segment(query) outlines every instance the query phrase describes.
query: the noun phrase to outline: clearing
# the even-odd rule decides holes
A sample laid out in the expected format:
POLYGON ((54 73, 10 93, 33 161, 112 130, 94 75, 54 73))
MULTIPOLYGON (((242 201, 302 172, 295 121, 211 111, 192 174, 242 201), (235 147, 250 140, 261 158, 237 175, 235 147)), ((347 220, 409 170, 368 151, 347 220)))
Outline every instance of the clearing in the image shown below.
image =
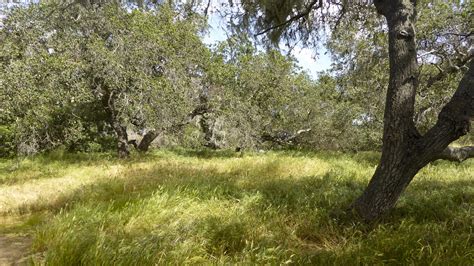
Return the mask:
POLYGON ((393 213, 380 223, 369 226, 355 222, 343 211, 353 199, 362 192, 378 161, 378 154, 369 152, 354 154, 323 152, 299 152, 295 151, 239 154, 226 151, 198 151, 177 149, 157 151, 145 156, 134 155, 129 161, 119 161, 109 154, 70 154, 58 152, 26 159, 0 160, 0 265, 31 261, 51 265, 85 264, 90 265, 132 265, 217 263, 264 264, 402 264, 469 265, 474 259, 474 238, 472 234, 474 193, 474 160, 469 160, 462 164, 443 162, 435 162, 422 170, 404 194, 393 213))

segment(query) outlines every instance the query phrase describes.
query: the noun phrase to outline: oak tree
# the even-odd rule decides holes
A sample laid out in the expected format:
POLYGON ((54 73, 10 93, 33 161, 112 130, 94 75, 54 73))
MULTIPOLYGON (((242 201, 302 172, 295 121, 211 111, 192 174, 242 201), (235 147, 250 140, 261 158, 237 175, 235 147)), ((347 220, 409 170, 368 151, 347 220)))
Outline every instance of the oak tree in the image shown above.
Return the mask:
MULTIPOLYGON (((459 148, 447 148, 449 144, 469 132, 470 122, 474 115, 474 61, 469 59, 465 62, 468 69, 460 82, 456 91, 449 101, 442 109, 435 124, 422 134, 415 125, 415 103, 416 93, 419 83, 419 71, 417 55, 416 34, 417 0, 376 0, 369 4, 375 8, 375 12, 385 18, 388 38, 388 70, 389 75, 383 123, 383 142, 380 162, 364 193, 352 204, 352 208, 366 221, 376 220, 393 208, 398 198, 419 170, 430 162, 447 156, 454 150, 461 152, 459 148)), ((247 0, 238 9, 244 9, 243 15, 231 17, 230 21, 239 21, 240 27, 253 31, 258 36, 266 34, 268 39, 277 43, 279 39, 290 40, 298 40, 307 45, 321 41, 321 29, 329 28, 337 28, 344 16, 353 9, 366 8, 367 3, 346 1, 303 0, 297 1, 265 1, 247 0)), ((458 8, 473 10, 471 4, 464 2, 458 8)), ((469 148, 463 148, 463 157, 473 156, 469 148)), ((471 47, 469 53, 474 52, 471 47)))

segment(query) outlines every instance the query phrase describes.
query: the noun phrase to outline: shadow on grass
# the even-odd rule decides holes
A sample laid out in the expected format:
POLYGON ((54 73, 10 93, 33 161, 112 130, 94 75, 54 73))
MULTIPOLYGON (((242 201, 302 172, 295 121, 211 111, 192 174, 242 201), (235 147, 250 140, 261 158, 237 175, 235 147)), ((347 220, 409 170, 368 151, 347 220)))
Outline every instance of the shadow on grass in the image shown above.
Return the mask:
POLYGON ((389 220, 395 220, 410 219, 419 224, 431 222, 453 222, 458 216, 472 215, 472 205, 474 202, 474 181, 466 179, 447 182, 443 182, 430 180, 417 181, 410 185, 399 201, 397 206, 389 216, 389 220))
POLYGON ((330 171, 323 175, 317 176, 306 176, 295 179, 291 177, 278 177, 278 162, 269 161, 263 164, 259 164, 252 168, 247 165, 228 171, 219 170, 211 167, 203 168, 196 164, 191 164, 184 162, 180 164, 164 164, 156 165, 149 169, 134 169, 133 162, 116 178, 102 180, 95 183, 81 187, 61 197, 55 202, 47 202, 34 206, 27 207, 23 212, 44 210, 57 211, 65 207, 70 208, 76 203, 91 202, 107 202, 112 201, 117 207, 130 201, 140 200, 150 196, 157 191, 176 191, 187 190, 194 191, 193 195, 199 199, 219 198, 226 199, 240 199, 248 194, 260 193, 268 204, 289 212, 294 212, 302 207, 311 208, 319 206, 327 208, 338 205, 344 195, 351 195, 355 192, 361 191, 363 184, 355 180, 336 178, 336 172, 330 171))
MULTIPOLYGON (((227 169, 220 169, 213 166, 204 166, 197 162, 178 160, 171 163, 156 164, 146 170, 136 167, 135 162, 157 158, 166 157, 168 153, 157 153, 125 162, 126 167, 117 178, 104 179, 93 184, 84 186, 65 194, 53 203, 47 202, 29 207, 28 211, 46 211, 66 213, 79 205, 86 208, 105 205, 107 210, 118 213, 132 204, 141 201, 146 201, 158 193, 188 197, 198 201, 214 200, 240 203, 245 197, 258 195, 259 199, 245 215, 255 217, 251 221, 278 220, 285 229, 277 228, 272 230, 293 233, 298 239, 290 244, 286 243, 286 236, 277 238, 277 242, 270 245, 288 245, 299 257, 298 263, 325 262, 320 258, 327 258, 329 262, 357 264, 353 259, 359 257, 362 250, 367 258, 373 258, 373 252, 385 249, 387 260, 407 256, 405 252, 414 246, 409 246, 406 242, 416 242, 420 236, 431 229, 428 225, 443 226, 448 223, 452 223, 450 228, 458 225, 457 235, 462 235, 469 226, 469 212, 474 198, 471 180, 464 179, 448 182, 422 180, 414 182, 403 196, 398 207, 381 224, 371 227, 348 220, 350 216, 343 213, 345 208, 362 192, 366 185, 366 180, 357 179, 356 174, 348 169, 329 169, 323 174, 296 177, 281 176, 279 165, 285 160, 273 160, 260 164, 245 164, 227 169), (355 241, 354 248, 339 249, 351 241, 355 241), (414 229, 404 228, 406 220, 414 229), (393 236, 393 234, 406 232, 406 236, 393 236), (268 210, 273 212, 268 217, 268 210)), ((217 217, 209 217, 209 229, 203 233, 211 235, 216 234, 215 247, 233 242, 227 239, 227 232, 236 232, 235 238, 239 240, 239 246, 234 248, 237 254, 245 248, 240 233, 247 225, 238 221, 229 221, 229 228, 219 226, 224 221, 217 217), (217 228, 223 230, 222 237, 219 231, 212 231, 217 228)), ((171 151, 172 155, 203 158, 231 158, 235 156, 207 157, 188 151, 171 151)), ((360 155, 359 164, 371 164, 376 158, 376 154, 360 155)), ((439 237, 434 236, 432 240, 421 239, 425 241, 439 241, 439 237)), ((215 251, 216 256, 222 253, 215 251)), ((117 237, 123 237, 118 233, 117 237)))
MULTIPOLYGON (((0 161, 0 184, 12 185, 29 181, 27 180, 61 177, 60 172, 72 167, 87 166, 109 165, 118 164, 132 166, 137 163, 160 159, 166 159, 172 157, 207 159, 225 159, 238 158, 244 156, 266 156, 267 153, 259 153, 250 151, 238 152, 231 150, 219 150, 205 149, 197 150, 178 148, 167 150, 157 150, 147 153, 141 153, 133 152, 131 157, 125 160, 121 160, 116 157, 115 153, 69 153, 62 150, 57 150, 31 157, 8 159, 0 161)), ((331 161, 338 160, 338 158, 349 158, 364 166, 370 167, 376 164, 379 157, 378 153, 370 152, 364 152, 347 156, 349 155, 338 152, 328 152, 289 150, 283 151, 271 152, 279 157, 303 157, 316 158, 331 161)))
POLYGON ((352 158, 357 162, 364 165, 369 165, 371 166, 376 165, 379 163, 380 159, 380 153, 376 152, 360 152, 355 154, 350 158, 352 158))
POLYGON ((218 158, 233 158, 238 157, 241 153, 234 150, 227 149, 221 150, 205 149, 192 149, 174 148, 176 149, 172 149, 169 151, 178 156, 185 157, 191 157, 207 159, 218 158))
MULTIPOLYGON (((278 169, 274 162, 268 162, 249 169, 247 164, 244 168, 237 168, 230 171, 222 171, 212 168, 201 168, 190 163, 157 165, 149 169, 134 169, 134 163, 148 160, 156 155, 150 155, 127 162, 128 166, 121 174, 119 178, 107 179, 88 185, 84 186, 64 195, 54 202, 25 207, 24 212, 49 210, 55 212, 65 208, 68 209, 79 203, 111 202, 114 207, 119 208, 127 203, 145 199, 157 191, 165 191, 169 192, 187 190, 192 191, 196 198, 205 200, 210 198, 229 199, 241 199, 247 195, 259 193, 263 196, 265 204, 261 206, 262 210, 270 206, 276 206, 283 213, 291 215, 301 212, 307 213, 317 209, 328 214, 341 212, 362 192, 366 185, 365 181, 358 180, 352 176, 349 171, 343 176, 344 172, 330 170, 323 175, 299 177, 295 179, 290 177, 276 177, 278 169)), ((435 181, 419 181, 412 184, 402 197, 397 207, 389 216, 387 221, 394 222, 400 219, 411 218, 419 222, 434 221, 445 221, 454 218, 456 208, 463 204, 473 203, 474 197, 473 192, 465 189, 473 186, 473 180, 459 180, 447 183, 435 181)))

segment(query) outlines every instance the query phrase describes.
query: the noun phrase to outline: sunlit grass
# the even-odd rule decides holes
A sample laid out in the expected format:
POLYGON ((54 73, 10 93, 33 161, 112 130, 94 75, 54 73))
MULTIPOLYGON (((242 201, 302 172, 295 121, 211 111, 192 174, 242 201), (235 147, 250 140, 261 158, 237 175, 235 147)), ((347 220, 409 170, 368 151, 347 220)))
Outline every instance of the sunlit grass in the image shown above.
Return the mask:
POLYGON ((216 263, 269 264, 379 264, 383 263, 406 264, 470 265, 474 258, 474 239, 472 233, 474 193, 474 164, 472 160, 459 164, 440 162, 433 163, 420 172, 401 199, 396 209, 382 222, 370 226, 357 223, 344 214, 345 208, 361 193, 377 164, 378 155, 374 153, 359 154, 294 152, 244 153, 175 150, 171 151, 159 151, 147 156, 136 156, 124 162, 113 159, 107 154, 76 155, 60 154, 36 157, 21 161, 5 160, 0 163, 0 211, 5 216, 26 215, 26 225, 10 226, 10 230, 34 229, 34 249, 48 265, 132 265, 216 263))

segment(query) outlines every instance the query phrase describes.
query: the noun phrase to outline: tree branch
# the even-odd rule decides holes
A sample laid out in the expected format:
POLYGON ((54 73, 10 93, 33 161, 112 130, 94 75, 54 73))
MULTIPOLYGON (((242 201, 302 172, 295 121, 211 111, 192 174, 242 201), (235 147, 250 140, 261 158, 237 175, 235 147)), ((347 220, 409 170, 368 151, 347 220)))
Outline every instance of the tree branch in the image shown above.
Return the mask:
POLYGON ((474 146, 457 147, 453 147, 449 146, 439 154, 436 159, 441 159, 450 161, 461 162, 474 157, 474 146))
POLYGON ((441 69, 438 65, 434 65, 438 68, 439 72, 438 74, 429 78, 427 82, 427 86, 428 88, 432 86, 435 83, 443 79, 448 75, 454 73, 458 71, 463 67, 464 67, 468 64, 470 60, 474 58, 474 53, 469 53, 471 54, 464 56, 466 57, 461 58, 457 64, 454 64, 450 63, 448 67, 445 68, 447 69, 441 69))
POLYGON ((60 8, 58 6, 57 10, 56 8, 51 11, 46 15, 46 19, 49 19, 55 12, 62 13, 66 10, 72 6, 76 4, 79 4, 79 1, 73 1, 60 8))
POLYGON ((254 35, 258 36, 266 33, 272 30, 285 26, 306 16, 313 10, 321 8, 323 4, 323 0, 312 0, 311 2, 302 12, 295 15, 283 22, 265 29, 265 30, 259 32, 254 35))
POLYGON ((180 123, 171 126, 167 128, 162 128, 159 130, 153 129, 148 131, 144 136, 138 145, 137 145, 135 140, 135 144, 131 141, 128 143, 131 144, 138 150, 142 152, 148 151, 149 147, 154 140, 162 133, 167 131, 170 132, 175 132, 180 130, 187 125, 197 116, 201 116, 208 112, 213 110, 207 106, 200 105, 193 110, 193 111, 189 113, 184 121, 180 123))
POLYGON ((204 11, 204 15, 207 19, 209 10, 211 4, 211 0, 208 0, 207 4, 204 11))
POLYGON ((417 114, 415 115, 415 119, 413 120, 417 123, 415 124, 420 124, 424 119, 425 118, 427 113, 431 111, 433 109, 432 106, 426 106, 422 108, 421 108, 417 114))
POLYGON ((468 33, 463 33, 451 32, 447 32, 440 34, 443 35, 452 35, 460 37, 469 37, 473 35, 474 35, 474 31, 472 31, 468 33))
POLYGON ((307 133, 311 131, 311 127, 306 129, 302 129, 291 135, 290 136, 288 132, 279 132, 274 135, 273 135, 269 133, 264 133, 260 138, 264 141, 270 141, 275 143, 279 145, 284 145, 293 144, 294 141, 301 135, 307 133))
POLYGON ((474 61, 469 62, 469 69, 464 75, 456 91, 449 102, 444 106, 438 116, 438 120, 434 126, 423 136, 418 144, 420 149, 418 150, 425 150, 424 154, 427 154, 426 161, 427 162, 438 159, 439 154, 443 153, 450 143, 456 140, 460 137, 468 133, 470 129, 470 122, 474 116, 474 61))

